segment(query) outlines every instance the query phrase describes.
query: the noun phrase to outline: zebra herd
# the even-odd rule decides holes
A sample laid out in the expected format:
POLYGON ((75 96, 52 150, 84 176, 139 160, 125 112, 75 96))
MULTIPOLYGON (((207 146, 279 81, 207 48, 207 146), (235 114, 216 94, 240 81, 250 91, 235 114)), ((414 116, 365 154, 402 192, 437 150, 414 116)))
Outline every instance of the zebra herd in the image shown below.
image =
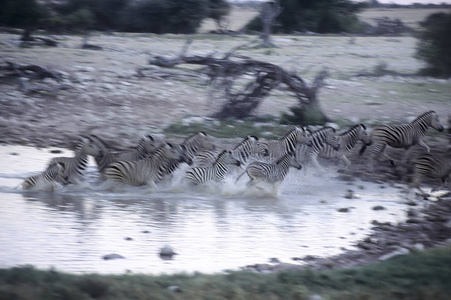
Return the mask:
POLYGON ((96 135, 92 134, 86 137, 82 137, 73 157, 57 157, 52 159, 43 173, 28 178, 21 184, 24 190, 36 189, 53 190, 57 184, 63 185, 76 183, 82 180, 88 163, 88 156, 92 156, 96 163, 100 178, 114 183, 135 186, 148 185, 155 189, 160 182, 171 179, 171 174, 183 164, 187 164, 190 168, 185 172, 184 179, 189 186, 201 185, 210 182, 223 182, 226 176, 235 174, 240 167, 243 171, 236 178, 236 183, 246 173, 248 178, 247 187, 256 186, 262 181, 277 187, 285 179, 290 167, 301 169, 303 165, 321 166, 317 158, 337 158, 345 164, 347 169, 352 165, 349 156, 359 141, 363 144, 359 154, 363 155, 367 147, 371 146, 367 169, 374 171, 374 165, 382 156, 394 165, 394 160, 384 152, 387 146, 408 149, 415 144, 423 147, 425 152, 413 160, 414 177, 409 187, 416 188, 424 195, 419 185, 425 177, 441 178, 444 182, 451 173, 451 150, 433 153, 424 141, 427 129, 431 127, 441 132, 445 128, 440 122, 438 115, 432 110, 419 116, 409 124, 377 126, 369 135, 365 124, 358 124, 341 134, 337 134, 334 128, 327 126, 312 132, 305 127, 294 127, 278 140, 264 140, 254 136, 248 136, 232 148, 220 147, 214 144, 211 137, 204 132, 198 132, 189 136, 180 143, 172 143, 147 135, 141 138, 135 148, 127 151, 117 152, 106 142, 96 135))

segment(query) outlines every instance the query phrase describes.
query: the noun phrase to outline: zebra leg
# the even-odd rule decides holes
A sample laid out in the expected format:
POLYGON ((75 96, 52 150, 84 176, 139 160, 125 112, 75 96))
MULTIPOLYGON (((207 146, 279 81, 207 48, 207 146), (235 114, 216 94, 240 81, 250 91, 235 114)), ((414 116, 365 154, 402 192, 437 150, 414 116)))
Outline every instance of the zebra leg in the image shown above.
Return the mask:
POLYGON ((345 165, 345 169, 349 169, 351 167, 351 163, 347 157, 346 158, 345 154, 341 154, 339 157, 340 160, 345 163, 346 167, 345 165))
POLYGON ((430 152, 430 148, 429 147, 424 141, 420 139, 418 142, 418 146, 419 145, 425 149, 428 153, 430 152))

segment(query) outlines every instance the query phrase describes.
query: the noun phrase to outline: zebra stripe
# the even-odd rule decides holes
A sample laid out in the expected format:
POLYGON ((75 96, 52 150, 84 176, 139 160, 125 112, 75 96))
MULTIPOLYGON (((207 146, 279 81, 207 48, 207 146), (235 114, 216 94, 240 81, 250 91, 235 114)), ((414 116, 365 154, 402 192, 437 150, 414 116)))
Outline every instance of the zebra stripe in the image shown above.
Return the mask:
MULTIPOLYGON (((233 157, 240 161, 241 164, 244 165, 252 158, 256 158, 268 156, 268 149, 266 144, 260 142, 256 136, 248 136, 235 146, 231 151, 233 157)), ((196 166, 201 167, 211 167, 217 158, 220 152, 216 150, 212 150, 208 151, 203 151, 196 155, 196 166)))
POLYGON ((337 136, 340 145, 338 151, 328 144, 324 144, 319 153, 319 157, 328 158, 339 158, 345 163, 348 168, 352 164, 346 156, 346 155, 351 153, 351 150, 354 148, 358 141, 362 141, 366 145, 370 143, 370 139, 368 134, 366 130, 366 126, 363 124, 358 124, 353 127, 347 131, 337 136))
POLYGON ((61 182, 66 181, 65 174, 64 176, 66 170, 64 162, 59 162, 49 166, 43 173, 29 177, 24 180, 22 184, 22 188, 26 190, 34 189, 38 189, 50 191, 54 190, 57 182, 61 182))
MULTIPOLYGON (((431 127, 441 132, 444 130, 444 126, 440 122, 439 118, 435 111, 430 111, 425 113, 424 113, 408 124, 398 125, 388 125, 380 126, 374 129, 371 134, 371 139, 373 146, 371 150, 371 161, 374 161, 380 155, 382 155, 389 160, 392 165, 394 165, 394 160, 386 154, 384 152, 387 145, 394 148, 403 148, 408 149, 412 146, 417 144, 424 148, 428 152, 430 151, 429 146, 422 140, 425 136, 427 129, 431 127)), ((360 149, 360 154, 364 153, 366 149, 366 144, 360 149)))
POLYGON ((119 152, 114 152, 111 148, 104 140, 99 137, 95 135, 91 134, 89 137, 93 144, 100 148, 99 154, 94 156, 99 172, 103 173, 106 167, 113 163, 120 161, 135 161, 143 158, 147 155, 156 151, 161 146, 160 142, 155 140, 152 136, 148 135, 141 138, 137 146, 133 149, 127 151, 119 152))
POLYGON ((166 169, 174 160, 179 162, 184 161, 190 165, 191 161, 186 161, 185 149, 182 147, 174 146, 168 143, 163 144, 157 151, 145 158, 137 161, 120 161, 112 164, 107 167, 104 172, 105 177, 114 181, 128 184, 134 186, 149 185, 155 187, 155 182, 162 179, 162 176, 171 172, 166 169))
POLYGON ((438 178, 442 180, 443 185, 451 174, 451 148, 445 153, 425 153, 421 155, 414 160, 414 173, 412 183, 410 184, 410 188, 416 188, 420 191, 422 195, 426 195, 420 187, 421 182, 427 177, 432 178, 438 178))
POLYGON ((334 150, 338 151, 339 147, 340 147, 340 143, 335 133, 335 128, 327 126, 322 128, 315 131, 311 135, 311 145, 299 145, 296 150, 297 157, 302 158, 306 158, 316 166, 318 167, 320 166, 318 162, 317 158, 322 148, 327 144, 331 146, 334 150))
POLYGON ((271 161, 276 161, 287 154, 294 152, 297 146, 301 144, 311 145, 312 141, 311 142, 310 131, 304 128, 296 127, 295 128, 286 133, 282 139, 274 141, 270 141, 267 146, 269 155, 271 161))
POLYGON ((229 165, 233 165, 240 166, 240 161, 234 158, 230 150, 223 150, 218 156, 216 160, 211 167, 195 167, 187 171, 185 175, 185 178, 189 184, 194 185, 202 184, 208 182, 212 181, 217 182, 225 179, 225 175, 227 174, 229 165))
POLYGON ((98 155, 101 150, 91 143, 90 142, 89 138, 82 138, 82 139, 75 149, 74 157, 56 157, 50 160, 49 165, 50 166, 60 162, 65 164, 65 176, 68 180, 60 183, 74 183, 83 176, 88 164, 88 155, 94 156, 98 155))
POLYGON ((254 162, 250 163, 244 172, 237 177, 236 181, 237 183, 241 176, 247 173, 250 179, 246 184, 248 187, 254 185, 258 184, 260 182, 265 182, 273 184, 280 183, 284 180, 287 175, 289 171, 290 166, 294 167, 300 170, 302 167, 295 158, 292 153, 287 153, 274 163, 254 162))

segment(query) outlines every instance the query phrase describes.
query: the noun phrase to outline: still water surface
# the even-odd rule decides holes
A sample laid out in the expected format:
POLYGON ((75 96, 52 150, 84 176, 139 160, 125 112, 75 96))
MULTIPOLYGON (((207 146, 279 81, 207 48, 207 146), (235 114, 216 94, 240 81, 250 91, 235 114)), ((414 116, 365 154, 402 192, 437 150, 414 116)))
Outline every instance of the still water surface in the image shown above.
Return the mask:
POLYGON ((405 219, 407 207, 399 190, 371 183, 355 181, 352 185, 334 178, 334 170, 329 174, 305 174, 301 171, 292 170, 281 187, 277 197, 261 191, 247 191, 243 177, 236 185, 230 178, 221 189, 202 191, 189 191, 180 184, 182 170, 175 175, 171 184, 154 192, 141 188, 130 188, 114 192, 98 188, 96 166, 91 162, 86 184, 64 187, 52 193, 42 192, 23 192, 19 184, 27 177, 42 171, 52 156, 72 156, 71 151, 63 150, 63 154, 52 154, 49 150, 18 146, 0 146, 0 268, 29 264, 42 269, 55 268, 61 271, 77 273, 122 273, 126 272, 155 274, 198 271, 208 273, 218 272, 228 269, 238 269, 249 264, 266 263, 273 257, 283 262, 297 263, 291 259, 308 255, 328 256, 340 253, 345 249, 354 249, 355 243, 370 232, 373 220, 384 222, 398 222, 405 219), (162 260, 158 254, 164 245, 170 245, 178 254, 171 260, 162 260), (120 254, 124 259, 104 260, 102 256, 113 253, 120 254), (357 198, 347 199, 343 196, 349 188, 357 193, 357 198), (373 210, 375 205, 382 205, 386 210, 373 210), (339 212, 339 208, 350 208, 348 212, 339 212))

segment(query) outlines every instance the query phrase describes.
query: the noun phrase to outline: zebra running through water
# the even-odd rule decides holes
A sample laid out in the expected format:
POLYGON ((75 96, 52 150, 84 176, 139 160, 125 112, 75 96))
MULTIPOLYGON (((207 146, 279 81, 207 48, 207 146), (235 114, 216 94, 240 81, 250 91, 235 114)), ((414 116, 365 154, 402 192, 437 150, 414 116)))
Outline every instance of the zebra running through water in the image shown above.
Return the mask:
POLYGON ((55 164, 60 162, 64 163, 65 167, 65 176, 66 180, 59 182, 64 184, 71 183, 76 183, 83 178, 85 172, 87 168, 89 160, 89 156, 97 156, 101 150, 97 146, 92 143, 89 137, 83 137, 75 149, 74 157, 56 157, 50 160, 49 167, 55 164))
MULTIPOLYGON (((422 147, 428 152, 430 151, 429 147, 423 140, 427 130, 430 126, 440 132, 444 131, 444 127, 441 123, 438 116, 435 111, 428 111, 417 117, 415 120, 408 124, 396 125, 385 125, 377 127, 373 130, 370 136, 372 147, 369 161, 371 162, 371 167, 374 169, 375 160, 381 155, 389 160, 390 164, 395 165, 394 160, 384 152, 386 147, 389 146, 395 148, 403 148, 407 150, 412 146, 417 144, 422 147)), ((360 151, 360 156, 364 153, 368 145, 363 145, 360 151)))
POLYGON ((318 161, 318 157, 321 150, 325 145, 329 145, 333 150, 338 151, 340 147, 340 143, 338 138, 337 138, 335 129, 332 127, 326 126, 315 131, 311 133, 311 145, 299 145, 296 150, 296 157, 304 159, 313 164, 316 168, 322 168, 318 161))
POLYGON ((340 145, 338 150, 336 150, 330 145, 326 143, 322 147, 319 152, 319 157, 326 158, 338 158, 345 163, 347 169, 352 165, 346 155, 350 154, 353 148, 354 148, 358 141, 362 141, 366 145, 370 144, 370 138, 367 132, 365 124, 358 124, 353 127, 347 131, 337 136, 340 145))
POLYGON ((412 181, 409 186, 410 192, 413 188, 417 188, 424 197, 428 195, 421 189, 420 185, 426 177, 433 178, 438 178, 442 180, 442 185, 437 189, 440 189, 446 182, 449 178, 451 174, 451 147, 444 153, 424 153, 418 157, 413 161, 414 167, 414 172, 412 181))
POLYGON ((312 145, 311 132, 303 127, 296 127, 291 130, 287 132, 283 138, 275 141, 271 141, 267 142, 267 145, 270 161, 276 161, 287 154, 294 152, 297 146, 305 144, 306 145, 312 145))
MULTIPOLYGON (((235 146, 231 151, 233 157, 240 161, 240 165, 245 165, 253 158, 258 159, 269 155, 267 146, 265 143, 261 143, 257 137, 252 135, 248 136, 235 146)), ((211 167, 217 158, 220 152, 215 150, 208 151, 203 151, 197 154, 195 161, 195 165, 199 167, 211 167)))
POLYGON ((189 165, 191 165, 192 161, 190 157, 186 155, 186 150, 184 146, 178 145, 173 145, 169 143, 165 143, 155 152, 143 159, 135 161, 120 161, 112 164, 105 168, 104 173, 106 179, 110 179, 116 182, 124 183, 129 185, 136 186, 148 185, 156 189, 156 182, 162 179, 166 175, 171 173, 166 169, 175 162, 185 162, 189 165))
POLYGON ((65 175, 66 168, 64 162, 56 162, 58 163, 51 164, 43 173, 26 178, 22 183, 22 189, 27 190, 54 191, 57 187, 57 183, 67 181, 67 177, 65 175))
POLYGON ((235 182, 236 184, 242 176, 247 173, 250 179, 246 184, 247 187, 256 186, 259 182, 264 182, 272 184, 273 192, 277 193, 280 185, 284 180, 288 173, 291 166, 301 171, 302 167, 298 162, 295 156, 295 152, 291 152, 284 155, 279 160, 274 163, 257 162, 253 162, 248 165, 245 171, 238 176, 235 182))
POLYGON ((100 149, 98 154, 94 156, 95 161, 97 165, 99 173, 103 173, 106 167, 113 163, 120 161, 135 161, 144 158, 145 156, 154 152, 161 146, 161 142, 157 141, 150 135, 143 136, 140 140, 135 148, 127 151, 117 152, 110 149, 113 148, 109 145, 102 139, 96 135, 91 134, 89 137, 93 144, 94 144, 100 149))
POLYGON ((202 184, 208 182, 218 182, 224 180, 226 175, 228 171, 229 165, 240 166, 240 161, 233 157, 231 150, 223 150, 218 156, 216 160, 211 167, 196 167, 192 168, 186 172, 185 177, 186 181, 191 185, 197 185, 202 184))

